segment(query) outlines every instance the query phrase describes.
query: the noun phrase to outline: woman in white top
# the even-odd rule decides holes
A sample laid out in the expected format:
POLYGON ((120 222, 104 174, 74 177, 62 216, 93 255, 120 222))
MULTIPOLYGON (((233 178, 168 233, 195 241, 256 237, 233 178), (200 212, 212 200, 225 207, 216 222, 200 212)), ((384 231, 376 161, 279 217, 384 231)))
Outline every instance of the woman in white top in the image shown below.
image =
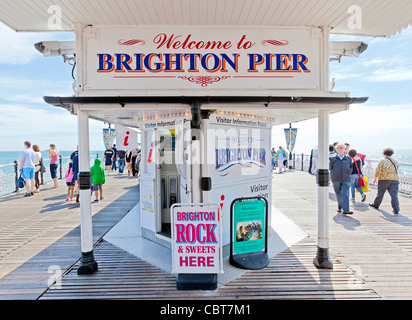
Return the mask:
POLYGON ((41 163, 42 157, 39 146, 37 145, 33 145, 33 149, 35 156, 35 188, 34 193, 39 193, 40 191, 40 183, 39 176, 41 167, 41 163))

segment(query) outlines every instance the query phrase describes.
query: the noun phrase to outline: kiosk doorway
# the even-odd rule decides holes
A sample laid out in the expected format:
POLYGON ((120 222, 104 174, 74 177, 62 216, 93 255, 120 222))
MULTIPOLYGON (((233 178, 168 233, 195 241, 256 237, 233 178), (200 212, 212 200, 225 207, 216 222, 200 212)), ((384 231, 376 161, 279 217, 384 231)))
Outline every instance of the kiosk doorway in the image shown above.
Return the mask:
POLYGON ((171 238, 171 231, 170 227, 171 223, 170 218, 170 207, 175 203, 180 202, 179 181, 179 175, 175 161, 176 137, 175 129, 160 129, 156 131, 156 141, 159 146, 158 150, 159 154, 159 161, 156 172, 159 190, 160 196, 159 207, 160 216, 158 216, 158 224, 157 229, 159 234, 168 238, 171 238))

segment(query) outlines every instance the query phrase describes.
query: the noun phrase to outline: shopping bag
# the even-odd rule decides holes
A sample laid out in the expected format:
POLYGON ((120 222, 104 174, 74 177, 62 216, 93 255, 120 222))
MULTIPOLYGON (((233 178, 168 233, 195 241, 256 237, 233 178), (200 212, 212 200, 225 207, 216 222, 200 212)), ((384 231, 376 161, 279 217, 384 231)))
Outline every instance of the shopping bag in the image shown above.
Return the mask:
MULTIPOLYGON (((360 186, 360 187, 364 193, 369 192, 368 183, 368 178, 365 176, 363 176, 363 177, 365 184, 364 186, 360 186)), ((356 191, 357 192, 358 192, 357 188, 356 191)))
POLYGON ((360 176, 358 178, 358 183, 359 187, 362 187, 366 185, 365 178, 366 177, 360 176))

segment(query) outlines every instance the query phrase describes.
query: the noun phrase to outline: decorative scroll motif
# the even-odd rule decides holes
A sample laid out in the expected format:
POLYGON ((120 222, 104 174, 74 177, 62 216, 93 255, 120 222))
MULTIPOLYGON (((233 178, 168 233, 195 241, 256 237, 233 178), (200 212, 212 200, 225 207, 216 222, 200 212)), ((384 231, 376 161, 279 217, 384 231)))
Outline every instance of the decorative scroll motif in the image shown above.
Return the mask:
POLYGON ((119 45, 129 45, 127 46, 134 45, 140 43, 140 45, 144 45, 145 43, 145 41, 141 39, 129 39, 131 40, 120 39, 118 42, 119 45))
POLYGON ((223 77, 217 76, 192 76, 188 77, 184 76, 179 76, 178 78, 199 84, 203 87, 205 87, 213 83, 218 82, 225 79, 230 78, 230 76, 221 76, 223 77))
POLYGON ((276 46, 285 46, 289 44, 290 43, 286 40, 266 40, 262 41, 262 44, 265 45, 270 44, 276 46))

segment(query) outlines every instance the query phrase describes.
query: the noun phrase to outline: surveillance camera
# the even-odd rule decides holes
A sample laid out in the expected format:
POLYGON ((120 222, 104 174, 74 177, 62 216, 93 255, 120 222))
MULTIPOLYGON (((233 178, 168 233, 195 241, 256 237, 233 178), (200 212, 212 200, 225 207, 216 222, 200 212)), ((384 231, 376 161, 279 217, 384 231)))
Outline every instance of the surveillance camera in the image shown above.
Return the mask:
POLYGON ((368 45, 365 43, 361 41, 330 41, 329 46, 329 52, 331 56, 338 56, 340 60, 340 56, 357 57, 363 52, 367 49, 368 45))
POLYGON ((35 48, 46 57, 51 56, 59 56, 74 55, 75 53, 75 41, 71 41, 67 40, 65 41, 42 41, 34 44, 35 48))

